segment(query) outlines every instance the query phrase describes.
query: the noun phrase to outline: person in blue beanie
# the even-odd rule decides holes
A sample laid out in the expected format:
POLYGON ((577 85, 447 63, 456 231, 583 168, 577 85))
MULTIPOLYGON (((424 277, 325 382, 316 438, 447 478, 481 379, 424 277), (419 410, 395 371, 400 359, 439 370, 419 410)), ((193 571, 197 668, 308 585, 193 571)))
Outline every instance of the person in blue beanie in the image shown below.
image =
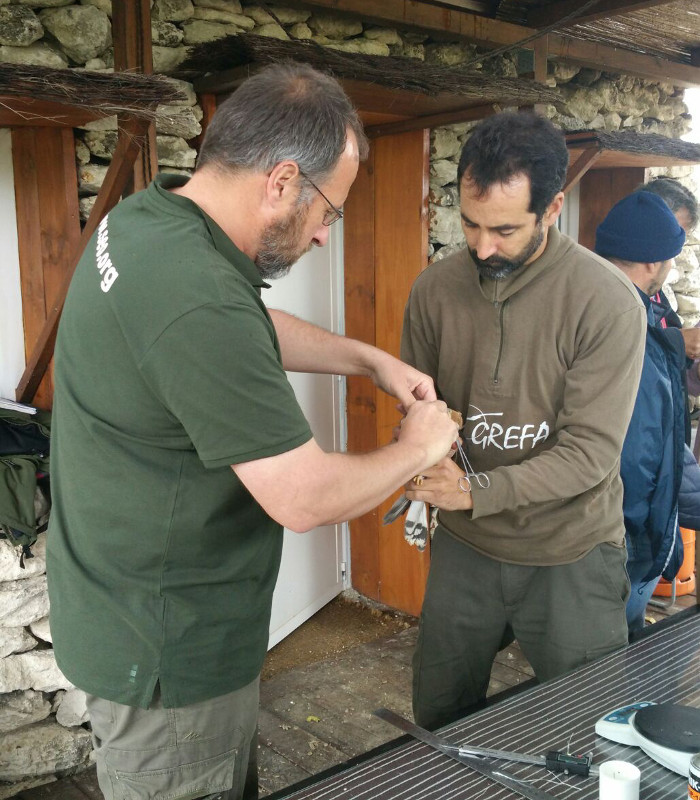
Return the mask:
POLYGON ((653 312, 650 298, 659 291, 685 241, 685 233, 665 202, 654 193, 639 191, 624 198, 613 207, 596 231, 595 251, 616 265, 635 285, 647 310, 646 346, 640 386, 621 455, 621 476, 624 488, 623 507, 628 555, 627 568, 631 584, 631 591, 626 610, 630 635, 643 628, 645 608, 660 577, 674 579, 682 561, 682 549, 678 521, 678 498, 682 479, 685 442, 684 395, 681 377, 685 356, 682 337, 666 337, 653 312))

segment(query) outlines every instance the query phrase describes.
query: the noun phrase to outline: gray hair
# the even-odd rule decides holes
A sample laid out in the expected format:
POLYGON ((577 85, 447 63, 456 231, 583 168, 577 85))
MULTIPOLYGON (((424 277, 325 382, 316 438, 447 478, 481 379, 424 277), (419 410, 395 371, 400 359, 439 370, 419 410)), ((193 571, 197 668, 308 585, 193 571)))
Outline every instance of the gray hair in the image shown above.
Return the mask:
POLYGON ((346 145, 348 127, 356 135, 361 160, 367 157, 368 144, 356 111, 340 85, 333 77, 320 72, 305 64, 287 62, 268 66, 249 78, 218 108, 207 129, 197 163, 197 169, 210 165, 229 171, 244 169, 268 172, 280 161, 293 160, 312 181, 323 181, 331 173, 346 145))
POLYGON ((698 203, 693 193, 676 179, 669 176, 659 176, 638 187, 634 191, 646 191, 657 195, 663 199, 674 214, 684 207, 687 211, 690 223, 690 230, 694 229, 698 222, 698 203))

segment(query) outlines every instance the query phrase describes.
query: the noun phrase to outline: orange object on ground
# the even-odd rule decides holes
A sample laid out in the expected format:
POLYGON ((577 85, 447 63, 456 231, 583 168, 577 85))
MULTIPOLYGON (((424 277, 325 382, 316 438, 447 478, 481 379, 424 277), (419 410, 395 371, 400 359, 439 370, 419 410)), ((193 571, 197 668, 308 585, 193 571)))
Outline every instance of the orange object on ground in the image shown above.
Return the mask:
MULTIPOLYGON (((694 572, 695 562, 695 552, 696 532, 686 528, 680 528, 684 549, 684 558, 678 573, 675 579, 676 593, 677 596, 691 594, 695 591, 696 585, 696 580, 694 572)), ((654 596, 670 597, 672 593, 672 583, 661 578, 653 593, 654 596)))

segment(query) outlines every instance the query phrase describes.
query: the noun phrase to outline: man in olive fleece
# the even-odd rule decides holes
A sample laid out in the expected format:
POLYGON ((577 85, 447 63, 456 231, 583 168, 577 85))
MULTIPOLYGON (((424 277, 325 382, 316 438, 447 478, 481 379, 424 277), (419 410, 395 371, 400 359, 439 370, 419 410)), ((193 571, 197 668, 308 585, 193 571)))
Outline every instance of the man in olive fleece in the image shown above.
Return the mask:
POLYGON ((414 666, 414 714, 420 725, 437 726, 459 715, 486 696, 492 662, 499 648, 516 637, 539 679, 544 681, 626 644, 625 605, 629 591, 625 560, 619 455, 636 396, 642 362, 645 319, 643 306, 633 285, 615 267, 558 232, 555 224, 561 210, 568 156, 563 136, 548 120, 533 114, 503 113, 478 124, 462 151, 459 167, 460 209, 467 248, 430 266, 417 279, 406 307, 401 357, 433 377, 439 397, 464 414, 463 445, 471 465, 468 486, 461 463, 447 458, 424 474, 422 485, 407 484, 407 498, 424 500, 440 508, 414 666))

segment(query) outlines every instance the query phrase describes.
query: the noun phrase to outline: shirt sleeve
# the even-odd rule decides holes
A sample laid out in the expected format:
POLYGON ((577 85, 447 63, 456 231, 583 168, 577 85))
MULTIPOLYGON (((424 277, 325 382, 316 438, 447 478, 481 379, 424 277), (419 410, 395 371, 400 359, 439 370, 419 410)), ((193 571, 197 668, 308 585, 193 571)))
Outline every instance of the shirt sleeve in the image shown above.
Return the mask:
POLYGON ((472 486, 474 505, 472 515, 474 519, 510 509, 557 500, 565 501, 597 486, 616 468, 636 397, 643 360, 646 324, 644 310, 641 304, 617 315, 610 315, 604 324, 589 332, 566 375, 563 402, 556 419, 554 443, 550 449, 520 464, 500 467, 488 472, 489 486, 482 489, 475 481, 472 486))
POLYGON ((242 302, 203 305, 187 312, 171 323, 148 350, 140 365, 143 374, 168 410, 181 424, 205 466, 211 468, 273 456, 294 449, 311 439, 312 435, 282 366, 273 324, 262 308, 242 302))

